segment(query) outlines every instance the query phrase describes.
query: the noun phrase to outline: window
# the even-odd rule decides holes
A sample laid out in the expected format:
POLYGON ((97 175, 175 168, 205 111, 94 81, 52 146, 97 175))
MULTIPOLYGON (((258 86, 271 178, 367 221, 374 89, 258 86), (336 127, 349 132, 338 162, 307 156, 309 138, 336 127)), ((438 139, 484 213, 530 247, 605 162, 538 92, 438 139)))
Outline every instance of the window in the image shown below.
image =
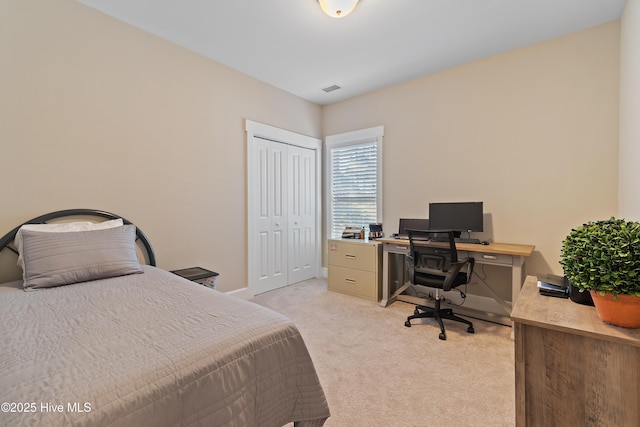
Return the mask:
POLYGON ((366 129, 326 137, 327 153, 327 178, 328 234, 330 238, 339 238, 346 227, 363 227, 373 223, 382 222, 382 161, 382 146, 383 126, 366 129))

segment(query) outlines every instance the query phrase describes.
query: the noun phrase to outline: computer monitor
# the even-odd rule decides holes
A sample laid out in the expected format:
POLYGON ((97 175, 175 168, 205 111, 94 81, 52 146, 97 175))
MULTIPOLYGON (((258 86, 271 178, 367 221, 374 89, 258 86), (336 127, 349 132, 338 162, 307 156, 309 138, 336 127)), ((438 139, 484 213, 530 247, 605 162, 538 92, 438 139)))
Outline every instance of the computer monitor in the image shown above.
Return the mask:
POLYGON ((446 203, 429 203, 429 215, 430 229, 435 230, 451 230, 459 232, 483 232, 483 202, 448 202, 446 203))
POLYGON ((429 221, 428 219, 400 218, 399 221, 398 237, 408 237, 407 230, 429 230, 429 221))

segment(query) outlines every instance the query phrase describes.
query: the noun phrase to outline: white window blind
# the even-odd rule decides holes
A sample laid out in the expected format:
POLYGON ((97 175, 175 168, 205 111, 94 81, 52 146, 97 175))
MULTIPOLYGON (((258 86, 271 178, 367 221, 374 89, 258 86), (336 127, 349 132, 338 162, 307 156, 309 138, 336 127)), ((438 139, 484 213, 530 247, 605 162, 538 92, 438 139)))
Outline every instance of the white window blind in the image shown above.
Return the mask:
POLYGON ((345 227, 362 227, 377 222, 378 214, 377 210, 378 202, 378 153, 377 140, 368 142, 336 147, 330 149, 330 160, 331 186, 330 191, 331 205, 331 228, 330 232, 332 237, 340 237, 345 227))

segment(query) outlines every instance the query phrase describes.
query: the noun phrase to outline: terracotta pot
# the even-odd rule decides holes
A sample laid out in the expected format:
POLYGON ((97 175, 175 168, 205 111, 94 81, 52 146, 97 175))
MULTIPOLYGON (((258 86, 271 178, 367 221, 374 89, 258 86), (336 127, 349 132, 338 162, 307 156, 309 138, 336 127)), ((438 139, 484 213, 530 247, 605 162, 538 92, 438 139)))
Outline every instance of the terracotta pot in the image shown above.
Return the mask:
POLYGON ((640 297, 633 296, 622 294, 618 294, 618 300, 614 299, 613 294, 607 293, 604 296, 597 292, 590 291, 597 313, 601 320, 612 325, 630 328, 640 328, 640 297))

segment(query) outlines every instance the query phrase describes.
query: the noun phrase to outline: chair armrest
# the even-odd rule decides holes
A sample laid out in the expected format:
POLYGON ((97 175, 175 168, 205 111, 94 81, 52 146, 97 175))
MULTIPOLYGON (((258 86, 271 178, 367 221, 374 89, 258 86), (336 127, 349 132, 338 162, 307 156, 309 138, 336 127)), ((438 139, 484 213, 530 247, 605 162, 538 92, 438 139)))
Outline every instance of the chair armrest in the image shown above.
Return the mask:
POLYGON ((463 267, 468 266, 466 274, 466 282, 464 283, 469 283, 472 275, 475 262, 475 258, 467 258, 451 264, 451 267, 446 276, 443 285, 443 290, 447 291, 451 290, 454 283, 455 278, 459 275, 463 267))

